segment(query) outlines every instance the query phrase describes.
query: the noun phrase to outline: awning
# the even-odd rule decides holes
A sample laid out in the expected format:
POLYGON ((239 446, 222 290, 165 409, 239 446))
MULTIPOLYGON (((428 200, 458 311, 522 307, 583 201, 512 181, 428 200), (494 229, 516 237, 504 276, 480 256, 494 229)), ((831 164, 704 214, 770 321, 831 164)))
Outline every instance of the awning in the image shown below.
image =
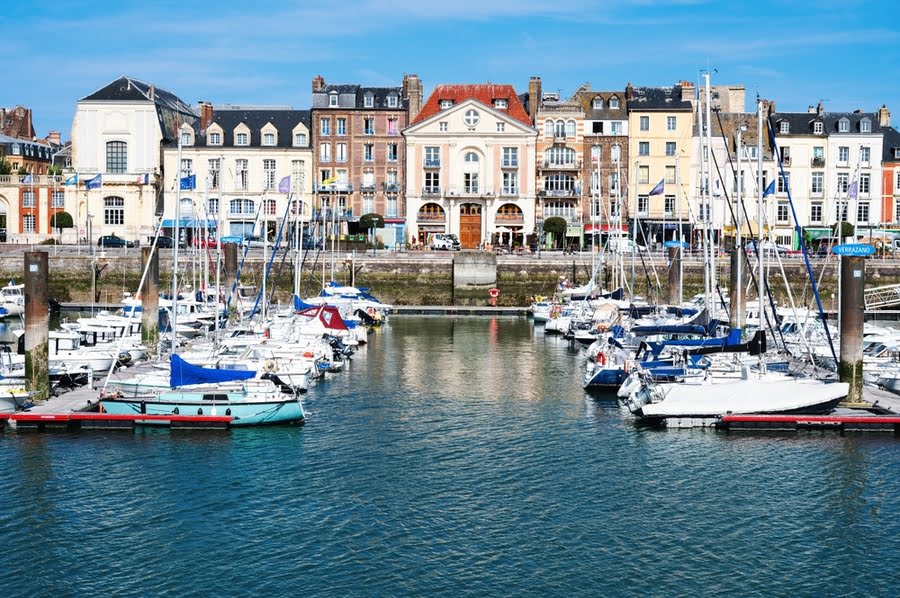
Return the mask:
MULTIPOLYGON (((179 228, 217 228, 217 220, 179 219, 178 224, 179 228)), ((174 228, 176 224, 175 219, 164 219, 162 222, 162 228, 174 228)))
MULTIPOLYGON (((615 225, 605 224, 598 225, 589 223, 584 226, 585 232, 590 232, 598 230, 603 231, 615 230, 617 228, 615 225)), ((619 230, 623 232, 628 232, 628 227, 624 225, 619 225, 619 230)))
POLYGON ((827 238, 832 236, 833 232, 831 228, 812 228, 808 227, 803 229, 804 235, 810 240, 814 240, 822 238, 827 238))
MULTIPOLYGON (((756 222, 752 222, 752 227, 746 222, 742 222, 742 237, 749 237, 756 236, 759 231, 756 222)), ((731 225, 723 227, 723 233, 726 235, 734 235, 736 230, 736 226, 731 225)), ((763 227, 763 232, 767 233, 769 229, 768 225, 763 227)))

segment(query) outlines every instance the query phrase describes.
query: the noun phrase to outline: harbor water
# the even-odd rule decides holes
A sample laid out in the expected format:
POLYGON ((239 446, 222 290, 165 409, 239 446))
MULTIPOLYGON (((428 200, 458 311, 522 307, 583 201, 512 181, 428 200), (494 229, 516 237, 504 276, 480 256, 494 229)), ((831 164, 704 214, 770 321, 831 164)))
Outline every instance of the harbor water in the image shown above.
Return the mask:
POLYGON ((0 514, 0 595, 209 595, 398 596, 809 595, 895 595, 900 537, 900 440, 884 435, 841 436, 830 432, 770 434, 638 428, 612 397, 587 395, 581 388, 579 360, 567 341, 545 336, 524 318, 394 317, 353 360, 349 369, 315 385, 305 400, 307 425, 212 432, 0 433, 0 487, 5 498, 0 514))

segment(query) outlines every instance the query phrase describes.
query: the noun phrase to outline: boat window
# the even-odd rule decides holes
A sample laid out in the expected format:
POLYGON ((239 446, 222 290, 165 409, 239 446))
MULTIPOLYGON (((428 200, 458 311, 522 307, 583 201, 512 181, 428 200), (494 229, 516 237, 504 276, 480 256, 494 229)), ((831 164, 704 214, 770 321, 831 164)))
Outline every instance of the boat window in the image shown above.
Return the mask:
POLYGON ((228 401, 228 395, 226 394, 203 394, 203 401, 228 401))

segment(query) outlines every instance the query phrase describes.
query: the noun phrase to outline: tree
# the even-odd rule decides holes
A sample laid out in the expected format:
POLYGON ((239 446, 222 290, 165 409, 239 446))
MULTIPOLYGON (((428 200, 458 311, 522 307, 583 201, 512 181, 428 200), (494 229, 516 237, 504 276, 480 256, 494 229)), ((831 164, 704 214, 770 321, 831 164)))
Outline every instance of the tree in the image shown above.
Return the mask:
POLYGON ((554 238, 554 244, 557 248, 561 245, 561 241, 565 238, 565 234, 567 229, 567 223, 562 217, 550 217, 544 221, 543 228, 545 232, 553 234, 554 238))
POLYGON ((50 219, 50 224, 51 228, 57 228, 61 234, 62 229, 72 228, 74 225, 72 216, 67 212, 61 211, 53 214, 50 219))
POLYGON ((27 175, 29 174, 27 169, 23 166, 19 168, 17 172, 18 175, 27 175))
POLYGON ((832 230, 832 235, 838 237, 838 242, 842 242, 847 237, 853 237, 855 232, 855 228, 850 222, 843 221, 835 224, 832 230))
POLYGON ((62 166, 54 164, 48 167, 48 175, 53 176, 59 176, 63 174, 62 166))
POLYGON ((4 159, 6 158, 0 158, 0 175, 10 175, 12 170, 11 164, 4 159))
POLYGON ((374 213, 363 214, 359 219, 359 225, 362 230, 369 230, 375 228, 384 228, 384 218, 380 214, 374 213))

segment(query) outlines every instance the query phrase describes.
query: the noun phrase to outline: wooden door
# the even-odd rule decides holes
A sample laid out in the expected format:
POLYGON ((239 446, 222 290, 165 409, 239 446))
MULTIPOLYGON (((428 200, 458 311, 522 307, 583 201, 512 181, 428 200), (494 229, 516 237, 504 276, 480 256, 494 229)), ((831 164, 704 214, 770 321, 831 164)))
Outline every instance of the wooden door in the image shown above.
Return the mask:
POLYGON ((481 206, 477 204, 464 204, 460 206, 460 242, 462 249, 473 249, 478 247, 481 242, 481 206))

